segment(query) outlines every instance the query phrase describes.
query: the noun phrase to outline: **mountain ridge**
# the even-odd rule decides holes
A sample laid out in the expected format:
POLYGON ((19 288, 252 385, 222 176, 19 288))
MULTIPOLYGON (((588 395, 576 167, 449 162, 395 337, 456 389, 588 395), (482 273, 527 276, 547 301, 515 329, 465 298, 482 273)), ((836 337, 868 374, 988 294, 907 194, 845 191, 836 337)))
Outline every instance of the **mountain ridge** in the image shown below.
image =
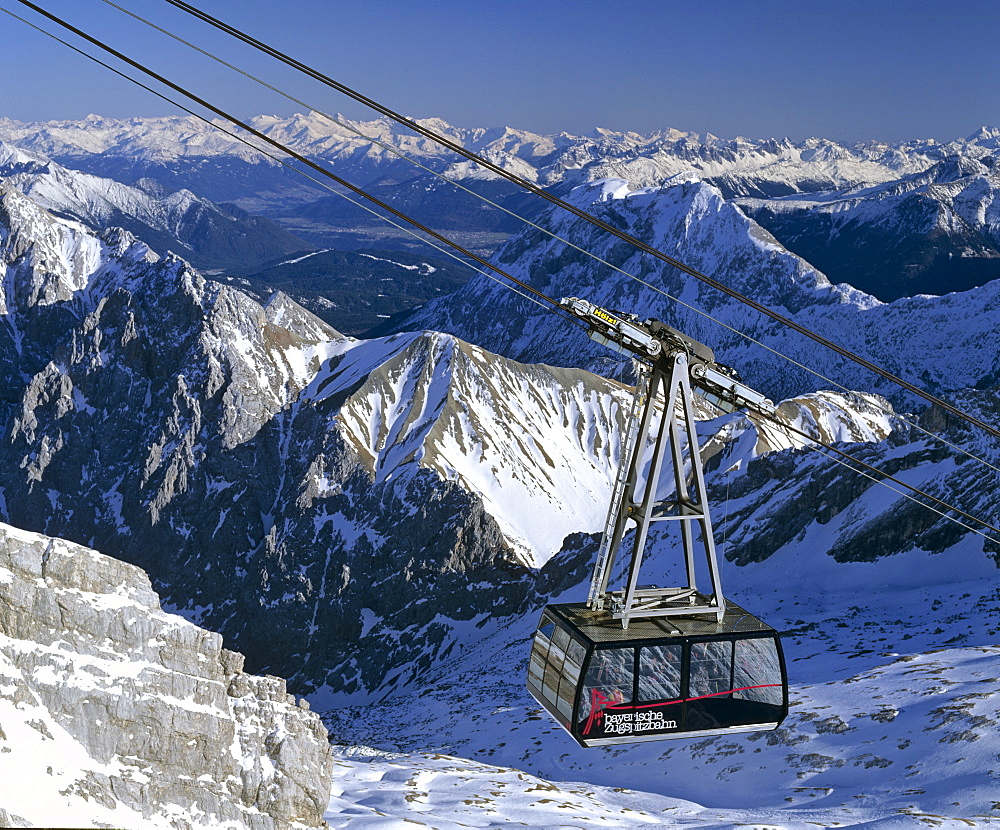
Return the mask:
MULTIPOLYGON (((602 219, 622 229, 869 360, 933 393, 994 383, 1000 366, 1000 344, 992 316, 1000 301, 1000 282, 947 296, 903 298, 887 304, 848 285, 834 284, 807 262, 792 253, 711 185, 690 175, 659 188, 632 190, 620 179, 578 187, 574 198, 602 219), (940 319, 960 321, 946 336, 934 322, 940 319)), ((515 277, 553 297, 582 295, 605 307, 660 319, 702 342, 710 343, 720 361, 736 367, 751 384, 777 400, 835 382, 847 388, 874 391, 907 406, 916 406, 887 383, 705 285, 647 259, 627 245, 605 237, 584 221, 562 216, 553 209, 538 221, 550 231, 621 269, 625 274, 593 261, 533 228, 512 237, 498 252, 495 260, 515 277), (817 371, 819 378, 755 345, 754 339, 817 371)), ((598 370, 607 355, 597 344, 576 344, 575 333, 532 304, 521 300, 505 287, 480 274, 451 296, 434 300, 395 323, 396 329, 428 327, 447 331, 514 359, 541 359, 556 365, 576 365, 598 370)))
POLYGON ((154 248, 173 250, 204 268, 230 268, 245 269, 280 256, 309 249, 309 245, 270 220, 250 215, 235 206, 217 205, 185 189, 169 192, 147 180, 141 180, 134 186, 66 168, 42 156, 24 152, 0 141, 0 181, 6 188, 16 188, 49 210, 84 223, 98 233, 109 227, 122 227, 142 238, 154 248))

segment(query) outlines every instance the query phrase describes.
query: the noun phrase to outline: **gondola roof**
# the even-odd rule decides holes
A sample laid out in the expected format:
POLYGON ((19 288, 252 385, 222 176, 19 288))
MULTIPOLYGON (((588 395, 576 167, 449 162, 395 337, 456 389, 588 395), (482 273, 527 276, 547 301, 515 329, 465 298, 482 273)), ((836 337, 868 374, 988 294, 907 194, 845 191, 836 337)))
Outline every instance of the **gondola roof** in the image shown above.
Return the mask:
POLYGON ((650 640, 681 637, 698 637, 736 634, 773 633, 773 629, 737 604, 727 600, 725 614, 720 623, 712 616, 707 615, 687 617, 678 616, 636 619, 631 620, 628 629, 623 630, 620 621, 612 619, 607 612, 591 610, 585 603, 570 603, 549 605, 547 609, 567 623, 578 633, 595 645, 605 643, 650 640))

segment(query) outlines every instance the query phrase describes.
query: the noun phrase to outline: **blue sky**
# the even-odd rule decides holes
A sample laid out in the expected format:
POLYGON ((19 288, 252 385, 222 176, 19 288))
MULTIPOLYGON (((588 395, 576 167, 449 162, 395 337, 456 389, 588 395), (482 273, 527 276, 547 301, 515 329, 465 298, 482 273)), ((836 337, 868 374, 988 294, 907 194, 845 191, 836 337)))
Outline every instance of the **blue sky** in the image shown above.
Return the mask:
MULTIPOLYGON (((932 138, 948 140, 971 133, 981 125, 1000 126, 1000 1, 992 0, 859 1, 737 0, 415 0, 409 3, 374 0, 196 0, 195 5, 414 118, 436 116, 461 126, 511 126, 541 132, 584 133, 596 127, 649 132, 670 127, 725 136, 804 138, 815 134, 844 141, 932 138)), ((19 120, 76 119, 91 113, 119 117, 171 114, 171 107, 2 14, 5 74, 0 84, 0 115, 19 120)), ((35 0, 43 6, 240 115, 287 114, 302 109, 163 37, 99 0, 35 0)), ((372 117, 367 110, 233 42, 160 0, 115 0, 120 5, 265 78, 315 106, 357 118, 372 117)), ((16 0, 0 0, 0 7, 57 30, 16 0)))

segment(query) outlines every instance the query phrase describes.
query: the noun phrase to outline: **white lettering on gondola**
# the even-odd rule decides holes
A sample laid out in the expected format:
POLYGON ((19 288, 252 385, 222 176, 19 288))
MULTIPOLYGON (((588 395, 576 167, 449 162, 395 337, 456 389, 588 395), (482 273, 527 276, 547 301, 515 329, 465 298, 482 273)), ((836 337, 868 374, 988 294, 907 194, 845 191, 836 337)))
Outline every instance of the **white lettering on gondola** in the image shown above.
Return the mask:
POLYGON ((677 729, 677 722, 673 720, 665 720, 662 712, 654 711, 648 711, 617 713, 604 711, 604 730, 606 734, 628 734, 654 730, 677 729))

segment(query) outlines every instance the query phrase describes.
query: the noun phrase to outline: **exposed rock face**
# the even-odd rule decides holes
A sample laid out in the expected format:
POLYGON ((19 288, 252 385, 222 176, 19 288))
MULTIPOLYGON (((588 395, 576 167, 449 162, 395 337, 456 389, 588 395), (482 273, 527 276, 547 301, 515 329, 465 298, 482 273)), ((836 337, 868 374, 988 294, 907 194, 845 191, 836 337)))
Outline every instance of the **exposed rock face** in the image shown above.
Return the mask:
POLYGON ((162 610, 146 574, 135 567, 74 544, 0 525, 0 725, 0 807, 28 822, 63 826, 101 819, 132 826, 269 828, 322 825, 333 764, 326 733, 316 714, 296 705, 281 679, 243 674, 243 655, 223 649, 221 637, 162 610))

